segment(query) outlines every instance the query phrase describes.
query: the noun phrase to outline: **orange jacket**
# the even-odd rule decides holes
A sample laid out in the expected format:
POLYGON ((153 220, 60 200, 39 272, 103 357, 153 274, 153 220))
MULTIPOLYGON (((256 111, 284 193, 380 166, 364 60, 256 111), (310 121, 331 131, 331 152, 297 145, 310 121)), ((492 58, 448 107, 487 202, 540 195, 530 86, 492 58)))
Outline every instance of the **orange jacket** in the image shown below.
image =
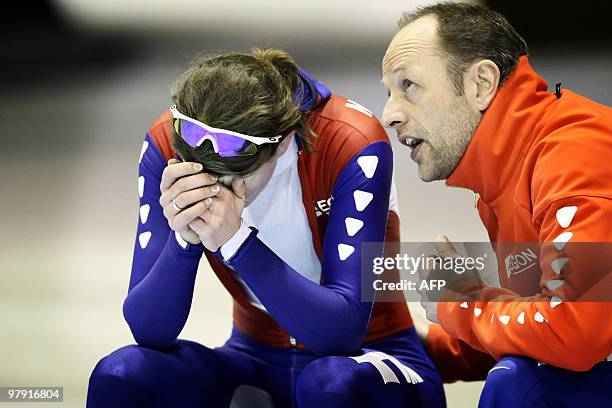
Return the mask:
POLYGON ((606 358, 612 351, 612 307, 603 299, 612 297, 612 155, 612 109, 563 89, 559 94, 547 92, 547 83, 531 68, 525 55, 515 71, 500 87, 492 103, 484 115, 459 165, 447 180, 446 185, 467 188, 479 194, 477 207, 497 256, 501 288, 487 287, 478 282, 464 292, 467 296, 438 304, 439 325, 430 325, 429 350, 446 380, 484 378, 491 361, 480 354, 475 364, 476 349, 497 359, 507 355, 521 355, 568 370, 585 371, 606 358), (539 252, 533 263, 519 268, 509 262, 520 250, 520 243, 535 243, 539 252))

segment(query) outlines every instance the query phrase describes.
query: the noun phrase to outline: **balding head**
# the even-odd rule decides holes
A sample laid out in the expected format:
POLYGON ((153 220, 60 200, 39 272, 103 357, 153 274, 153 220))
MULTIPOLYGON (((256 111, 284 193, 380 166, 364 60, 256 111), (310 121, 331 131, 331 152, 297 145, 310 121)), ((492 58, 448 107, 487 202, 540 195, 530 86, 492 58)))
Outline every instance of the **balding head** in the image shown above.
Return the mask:
POLYGON ((527 54, 527 44, 502 15, 484 6, 461 3, 445 3, 436 4, 421 8, 411 13, 404 13, 398 24, 400 28, 400 33, 406 29, 414 30, 414 26, 422 26, 422 19, 435 19, 437 24, 435 35, 440 47, 440 51, 445 53, 449 61, 448 70, 454 85, 459 93, 462 93, 461 80, 461 75, 471 63, 480 60, 487 59, 493 61, 497 65, 500 72, 500 84, 512 72, 518 63, 520 56, 527 54))
POLYGON ((408 57, 417 58, 421 56, 431 56, 439 52, 439 44, 437 32, 438 28, 438 22, 436 17, 430 14, 422 17, 403 27, 394 37, 389 45, 382 62, 382 67, 383 73, 395 70, 408 57))

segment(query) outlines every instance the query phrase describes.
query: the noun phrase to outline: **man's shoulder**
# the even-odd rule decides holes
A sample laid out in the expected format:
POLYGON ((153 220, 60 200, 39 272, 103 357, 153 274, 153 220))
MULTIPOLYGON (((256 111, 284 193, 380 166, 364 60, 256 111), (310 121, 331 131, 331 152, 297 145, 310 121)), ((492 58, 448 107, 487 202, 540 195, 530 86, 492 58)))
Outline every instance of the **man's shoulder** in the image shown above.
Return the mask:
POLYGON ((596 138, 605 133, 609 133, 612 128, 612 108, 606 106, 570 90, 563 90, 561 96, 553 103, 548 107, 538 122, 539 127, 541 128, 540 133, 545 134, 547 139, 569 131, 576 131, 585 133, 591 138, 596 138))
POLYGON ((534 164, 532 176, 532 198, 543 205, 561 198, 582 195, 604 197, 612 197, 612 188, 609 183, 612 172, 612 162, 610 154, 612 147, 612 109, 570 91, 564 91, 563 95, 551 109, 540 120, 539 136, 530 151, 529 158, 534 164))

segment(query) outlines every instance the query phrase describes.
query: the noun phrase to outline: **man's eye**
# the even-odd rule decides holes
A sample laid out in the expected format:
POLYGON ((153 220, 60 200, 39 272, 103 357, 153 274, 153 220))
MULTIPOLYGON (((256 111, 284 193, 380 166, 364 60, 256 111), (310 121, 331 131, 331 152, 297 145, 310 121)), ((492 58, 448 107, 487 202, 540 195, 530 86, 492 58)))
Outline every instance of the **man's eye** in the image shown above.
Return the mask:
POLYGON ((411 81, 406 79, 406 80, 403 81, 402 84, 404 91, 407 91, 411 89, 415 84, 411 81))

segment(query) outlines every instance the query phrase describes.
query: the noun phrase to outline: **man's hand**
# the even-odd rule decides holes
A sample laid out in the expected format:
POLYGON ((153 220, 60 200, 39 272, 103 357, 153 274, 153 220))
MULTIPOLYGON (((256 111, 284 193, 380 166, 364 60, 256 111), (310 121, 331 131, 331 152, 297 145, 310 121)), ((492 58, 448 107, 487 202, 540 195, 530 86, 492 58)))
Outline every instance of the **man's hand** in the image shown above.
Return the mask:
MULTIPOLYGON (((440 235, 436 237, 436 249, 439 257, 443 259, 460 257, 460 255, 452 243, 446 235, 440 235)), ((438 322, 437 309, 438 302, 430 300, 427 290, 419 290, 421 297, 421 305, 425 310, 427 319, 432 322, 436 323, 438 322)), ((419 269, 420 280, 416 286, 420 289, 422 281, 430 281, 433 270, 424 268, 419 269)))
POLYGON ((217 183, 217 178, 206 173, 199 173, 202 169, 202 164, 191 162, 182 162, 172 158, 163 172, 160 185, 161 194, 159 202, 163 209, 163 214, 167 218, 170 228, 179 233, 184 240, 192 244, 199 244, 201 241, 197 233, 190 228, 189 224, 198 218, 204 211, 208 209, 220 188, 217 183), (175 204, 180 210, 175 209, 175 204))
POLYGON ((241 223, 241 217, 245 202, 245 185, 243 179, 237 179, 233 181, 231 189, 221 185, 219 190, 209 207, 188 225, 198 236, 204 246, 210 251, 214 252, 228 241, 239 230, 241 223))

